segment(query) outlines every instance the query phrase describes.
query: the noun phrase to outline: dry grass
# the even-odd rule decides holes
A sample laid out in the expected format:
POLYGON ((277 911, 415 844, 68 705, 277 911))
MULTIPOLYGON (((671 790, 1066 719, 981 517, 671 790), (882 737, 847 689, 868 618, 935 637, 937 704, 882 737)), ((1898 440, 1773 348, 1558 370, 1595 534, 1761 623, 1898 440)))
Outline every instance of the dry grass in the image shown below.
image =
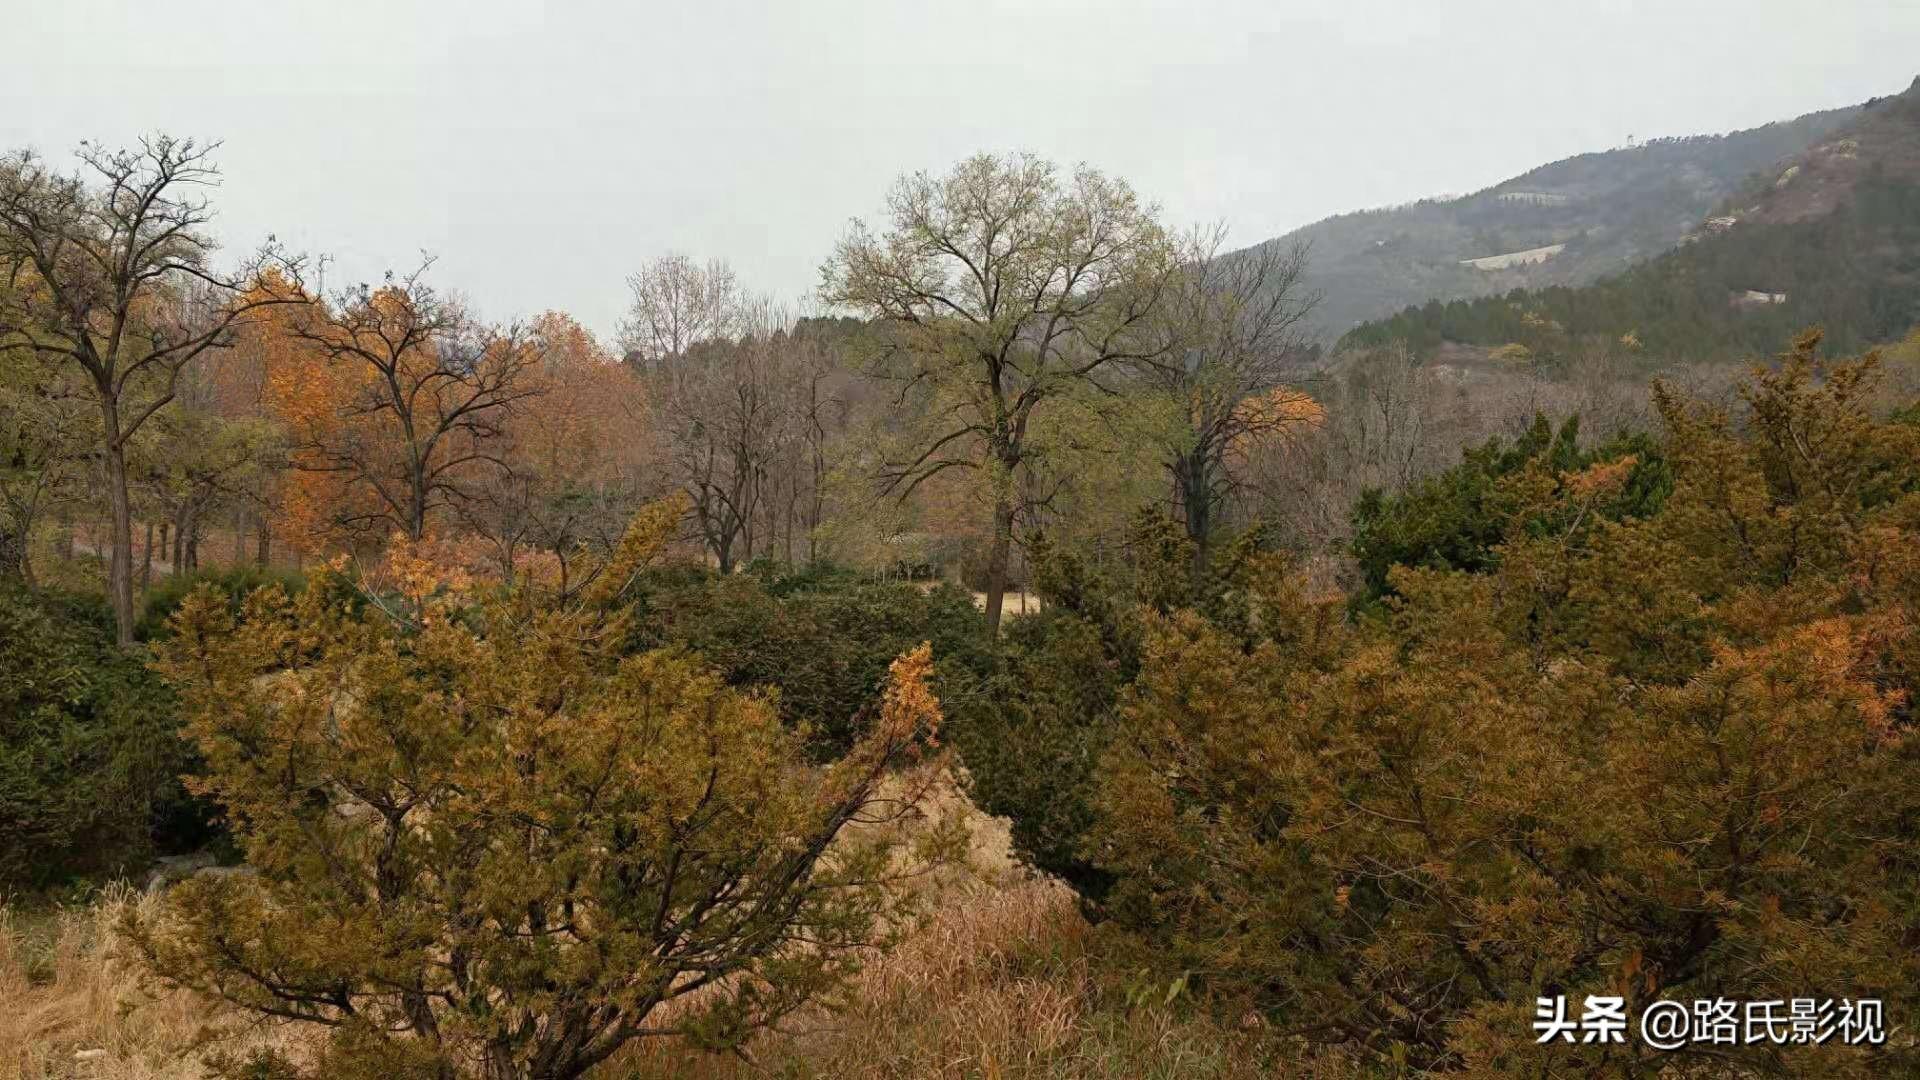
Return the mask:
POLYGON ((1129 1006, 1094 958, 1096 936, 1078 914, 1072 898, 1054 882, 1030 881, 1008 887, 979 887, 957 896, 894 952, 874 963, 857 978, 844 1011, 814 1011, 754 1040, 743 1058, 702 1054, 667 1041, 635 1046, 609 1065, 609 1080, 745 1080, 758 1077, 909 1078, 1086 1078, 1239 1078, 1338 1075, 1336 1062, 1310 1067, 1291 1058, 1290 1049, 1253 1031, 1232 1030, 1180 1007, 1129 1006))
POLYGON ((21 1080, 80 1078, 95 1080, 197 1080, 204 1075, 203 1053, 218 1051, 243 1054, 256 1046, 291 1046, 301 1035, 282 1025, 266 1025, 243 1018, 188 993, 162 989, 143 977, 138 962, 118 942, 114 929, 128 906, 153 903, 151 898, 121 886, 105 892, 93 905, 30 915, 0 908, 0 1077, 21 1080))
POLYGON ((891 953, 875 958, 853 982, 840 1009, 815 1008, 756 1038, 741 1056, 704 1054, 668 1039, 632 1046, 602 1070, 609 1080, 745 1080, 762 1077, 881 1078, 1085 1078, 1231 1078, 1349 1075, 1336 1064, 1313 1071, 1289 1059, 1291 1049, 1252 1030, 1231 1030, 1179 1006, 1128 1006, 1120 974, 1101 962, 1099 938, 1080 915, 1074 895, 1060 882, 1027 874, 1013 859, 1007 822, 982 815, 958 790, 938 788, 924 805, 931 819, 961 815, 972 839, 965 869, 934 884, 928 914, 891 953))
MULTIPOLYGON (((1237 1078, 1340 1075, 1336 1068, 1309 1069, 1259 1031, 1227 1028, 1177 1004, 1132 1007, 1070 893, 1057 882, 1029 877, 1010 861, 1004 822, 983 817, 950 788, 933 799, 932 815, 965 814, 974 840, 968 873, 944 876, 934 889, 932 910, 894 951, 871 962, 852 984, 841 1009, 814 1008, 754 1040, 743 1057, 711 1055, 667 1039, 634 1045, 599 1071, 604 1080, 744 1080, 756 1077, 911 1078, 1237 1078)), ((120 888, 91 905, 31 917, 0 909, 0 1079, 185 1080, 203 1076, 208 1054, 241 1056, 254 1047, 271 1045, 296 1052, 311 1035, 282 1025, 257 1023, 211 1001, 152 985, 113 932, 128 906, 154 903, 152 898, 120 888)))

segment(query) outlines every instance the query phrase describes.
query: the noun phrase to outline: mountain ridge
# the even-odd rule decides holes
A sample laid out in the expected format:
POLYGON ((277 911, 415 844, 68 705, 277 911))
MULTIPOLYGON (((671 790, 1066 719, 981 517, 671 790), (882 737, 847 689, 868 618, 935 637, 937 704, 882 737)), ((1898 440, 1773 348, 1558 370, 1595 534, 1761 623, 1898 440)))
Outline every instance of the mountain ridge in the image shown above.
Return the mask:
POLYGON ((1444 344, 1521 345, 1538 356, 1583 339, 1612 338, 1666 361, 1760 355, 1806 325, 1823 325, 1830 347, 1848 351, 1899 338, 1920 321, 1920 78, 1907 91, 1861 104, 1850 119, 1732 191, 1672 249, 1592 282, 1537 286, 1492 297, 1434 299, 1358 326, 1342 337, 1343 344, 1365 346, 1401 341, 1428 353, 1444 344))
POLYGON ((1865 106, 1856 105, 1811 112, 1795 118, 1723 134, 1662 138, 1631 146, 1578 154, 1541 165, 1471 193, 1334 215, 1253 246, 1308 244, 1310 255, 1303 285, 1322 296, 1309 327, 1316 341, 1327 345, 1360 324, 1429 300, 1465 299, 1551 284, 1583 284, 1650 258, 1676 245, 1755 173, 1799 152, 1855 118, 1865 106))

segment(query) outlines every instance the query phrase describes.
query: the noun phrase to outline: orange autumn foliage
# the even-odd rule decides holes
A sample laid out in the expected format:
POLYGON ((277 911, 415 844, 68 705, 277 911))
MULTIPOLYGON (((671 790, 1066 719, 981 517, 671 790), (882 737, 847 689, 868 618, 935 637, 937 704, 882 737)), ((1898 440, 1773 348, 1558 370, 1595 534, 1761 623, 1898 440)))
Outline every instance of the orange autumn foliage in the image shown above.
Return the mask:
POLYGON ((348 548, 352 537, 337 526, 342 507, 366 501, 343 476, 314 469, 314 454, 298 446, 335 436, 348 425, 347 407, 363 390, 371 375, 342 365, 327 364, 315 349, 292 334, 296 322, 312 318, 312 312, 289 307, 275 310, 248 329, 261 371, 261 402, 267 413, 283 425, 296 445, 289 455, 292 467, 283 477, 271 526, 279 543, 306 556, 319 557, 348 548))

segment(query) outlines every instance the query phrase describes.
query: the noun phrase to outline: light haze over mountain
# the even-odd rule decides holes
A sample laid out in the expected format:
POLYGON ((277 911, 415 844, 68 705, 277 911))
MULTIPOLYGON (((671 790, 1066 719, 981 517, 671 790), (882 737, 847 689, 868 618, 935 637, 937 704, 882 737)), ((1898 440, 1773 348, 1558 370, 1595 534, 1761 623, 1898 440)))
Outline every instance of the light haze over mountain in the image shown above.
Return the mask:
POLYGON ((1316 339, 1329 343, 1358 324, 1428 300, 1448 301, 1552 284, 1583 284, 1673 248, 1751 175, 1788 158, 1859 115, 1858 107, 1829 110, 1724 136, 1683 137, 1577 156, 1542 166, 1468 196, 1338 215, 1268 242, 1311 245, 1304 283, 1323 297, 1312 316, 1316 339))

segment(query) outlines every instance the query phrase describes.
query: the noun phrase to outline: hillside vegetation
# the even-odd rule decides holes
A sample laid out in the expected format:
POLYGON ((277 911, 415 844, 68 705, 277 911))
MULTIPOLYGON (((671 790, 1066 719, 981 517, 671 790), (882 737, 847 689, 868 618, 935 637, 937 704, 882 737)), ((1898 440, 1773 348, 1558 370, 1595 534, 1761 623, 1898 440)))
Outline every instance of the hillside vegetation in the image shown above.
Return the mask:
POLYGON ((1342 214, 1293 231, 1259 246, 1287 248, 1300 243, 1310 244, 1311 258, 1304 285, 1324 297, 1312 320, 1316 340, 1328 345, 1358 325, 1431 300, 1448 301, 1503 294, 1513 289, 1590 282, 1670 250, 1758 172, 1778 173, 1778 165, 1858 118, 1860 106, 1823 111, 1735 133, 1656 139, 1639 145, 1583 154, 1542 166, 1467 196, 1429 199, 1404 206, 1342 214), (1564 244, 1548 258, 1485 270, 1465 263, 1564 244))
POLYGON ((1567 351, 1569 342, 1587 337, 1618 341, 1665 361, 1693 361, 1754 355, 1799 326, 1822 325, 1837 347, 1852 349, 1901 337, 1920 320, 1920 80, 1903 94, 1868 103, 1806 148, 1727 196, 1671 251, 1591 285, 1531 283, 1502 295, 1462 300, 1437 291, 1424 303, 1355 329, 1343 341, 1354 348, 1401 340, 1429 354, 1445 342, 1493 345, 1518 343, 1534 351, 1567 351))

